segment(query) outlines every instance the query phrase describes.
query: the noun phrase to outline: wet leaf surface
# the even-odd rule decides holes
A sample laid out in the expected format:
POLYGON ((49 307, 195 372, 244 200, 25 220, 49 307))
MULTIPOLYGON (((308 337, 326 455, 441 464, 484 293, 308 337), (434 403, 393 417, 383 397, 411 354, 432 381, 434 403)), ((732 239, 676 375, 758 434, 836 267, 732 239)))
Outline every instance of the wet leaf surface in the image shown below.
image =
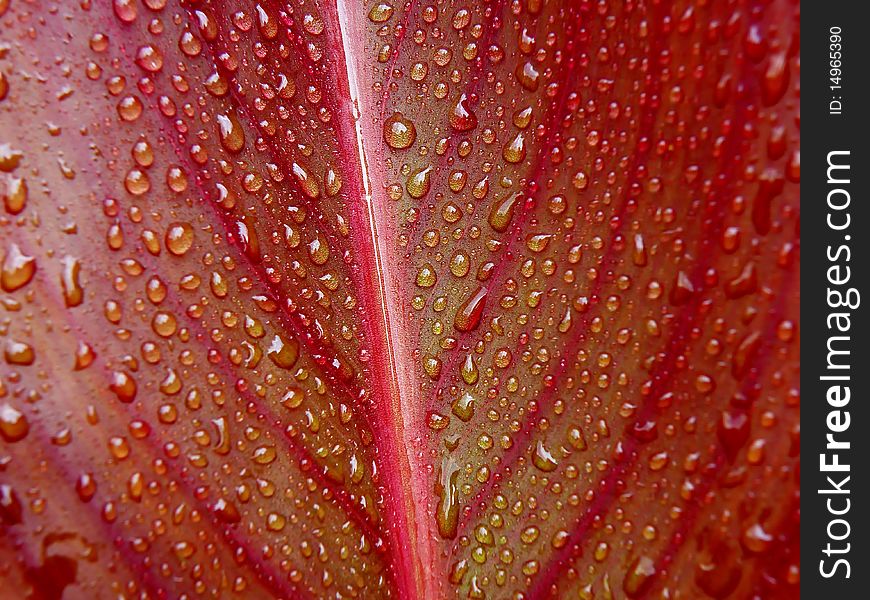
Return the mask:
POLYGON ((796 2, 564 2, 553 0, 447 2, 83 0, 79 3, 0 0, 0 345, 0 580, 26 598, 794 598, 799 584, 799 9, 796 2))

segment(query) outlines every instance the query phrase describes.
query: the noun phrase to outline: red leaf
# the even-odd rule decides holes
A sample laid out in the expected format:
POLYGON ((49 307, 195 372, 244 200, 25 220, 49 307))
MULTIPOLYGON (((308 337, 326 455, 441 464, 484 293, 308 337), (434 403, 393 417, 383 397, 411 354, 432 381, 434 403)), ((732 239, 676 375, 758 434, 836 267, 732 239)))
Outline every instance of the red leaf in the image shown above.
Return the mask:
POLYGON ((0 240, 4 365, 0 378, 0 508, 4 581, 30 598, 152 597, 790 598, 797 594, 799 426, 799 17, 796 3, 627 3, 483 0, 464 4, 163 0, 63 3, 0 1, 4 43, 0 56, 0 240))

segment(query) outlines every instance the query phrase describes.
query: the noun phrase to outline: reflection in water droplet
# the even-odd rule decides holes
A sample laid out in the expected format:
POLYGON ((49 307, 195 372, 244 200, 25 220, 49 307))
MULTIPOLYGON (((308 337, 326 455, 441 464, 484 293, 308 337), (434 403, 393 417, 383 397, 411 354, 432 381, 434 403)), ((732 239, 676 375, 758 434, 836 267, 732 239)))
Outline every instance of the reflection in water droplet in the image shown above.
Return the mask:
POLYGON ((431 177, 432 167, 425 167, 414 172, 408 176, 406 187, 408 194, 415 199, 420 199, 426 196, 430 190, 431 182, 431 177))
POLYGON ((194 240, 194 231, 190 224, 177 222, 169 225, 166 232, 165 239, 165 244, 168 250, 173 254, 177 256, 181 256, 188 252, 192 245, 194 240))
POLYGON ((533 456, 533 463, 535 467, 544 472, 551 472, 555 471, 558 465, 558 461, 553 456, 549 449, 544 444, 542 441, 538 440, 536 446, 533 456))
POLYGON ((476 127, 478 122, 476 116, 469 106, 467 96, 463 92, 450 114, 449 119, 451 125, 453 129, 459 132, 464 132, 472 130, 476 127))
POLYGON ((500 233, 505 232, 508 228, 511 222, 517 204, 524 200, 524 195, 520 192, 515 192, 498 200, 493 203, 489 216, 488 221, 491 227, 496 231, 500 233))
POLYGON ((458 331, 467 332, 476 328, 480 321, 485 305, 488 292, 487 288, 483 286, 479 286, 458 309, 454 319, 454 326, 458 331))
POLYGON ((450 456, 443 456, 440 476, 435 490, 439 498, 436 514, 436 521, 439 533, 444 538, 451 539, 455 537, 457 532, 459 513, 458 491, 456 485, 460 467, 450 456))
POLYGON ((20 441, 26 437, 29 431, 29 423, 25 415, 16 408, 7 403, 5 403, 0 406, 0 433, 5 441, 11 443, 20 441))
POLYGON ((36 257, 25 255, 16 243, 12 243, 9 247, 4 258, 0 272, 0 285, 6 292, 12 292, 21 288, 29 283, 33 278, 36 271, 36 257))
POLYGON ((416 129, 412 121, 406 118, 400 113, 395 113, 384 122, 384 139, 391 148, 398 149, 405 149, 411 146, 414 142, 416 138, 416 129))
POLYGON ((299 343, 294 339, 287 339, 280 335, 275 335, 272 340, 267 351, 269 358, 278 366, 285 369, 289 369, 293 367, 297 361, 299 354, 299 343))
POLYGON ((219 114, 215 117, 218 124, 221 143, 225 149, 232 153, 238 153, 244 148, 245 142, 245 134, 234 112, 227 114, 219 114))
POLYGON ((84 292, 79 282, 80 264, 77 258, 67 255, 62 260, 62 264, 61 281, 65 303, 67 307, 74 307, 79 305, 83 302, 84 292))

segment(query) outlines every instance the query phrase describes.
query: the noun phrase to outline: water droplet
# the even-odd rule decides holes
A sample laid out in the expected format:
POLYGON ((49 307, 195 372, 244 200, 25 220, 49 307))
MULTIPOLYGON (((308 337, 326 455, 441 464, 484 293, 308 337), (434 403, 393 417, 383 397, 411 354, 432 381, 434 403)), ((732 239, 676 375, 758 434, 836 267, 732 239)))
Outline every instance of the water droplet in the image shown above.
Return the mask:
POLYGON ((415 199, 420 199, 426 196, 429 192, 431 183, 430 178, 432 167, 426 167, 417 170, 408 176, 406 187, 408 194, 415 199))
POLYGON ((450 456, 443 456, 439 479, 436 485, 436 494, 440 497, 436 511, 436 521, 440 535, 447 540, 456 537, 459 514, 458 492, 456 485, 460 467, 450 456))
POLYGON ((479 376, 479 370, 472 356, 468 354, 460 369, 461 375, 466 384, 471 385, 475 384, 478 380, 479 376))
POLYGON ((137 392, 137 385, 135 380, 127 373, 123 371, 117 371, 112 374, 110 388, 121 402, 130 403, 135 399, 137 392))
POLYGON ((24 154, 20 150, 14 149, 7 143, 2 143, 0 146, 0 171, 7 172, 11 172, 17 169, 24 154))
POLYGON ((459 331, 465 332, 473 330, 478 326, 484 309, 488 292, 487 288, 483 286, 479 286, 459 308, 456 313, 454 320, 454 327, 459 331))
POLYGON ((245 137, 243 129, 234 112, 227 114, 219 114, 215 117, 218 124, 221 143, 227 151, 234 153, 238 153, 244 148, 245 142, 245 137))
POLYGON ((572 448, 579 451, 587 450, 587 444, 583 430, 577 427, 571 427, 568 432, 568 441, 572 448))
POLYGON ((308 243, 308 248, 309 257, 315 265, 324 265, 328 260, 330 253, 330 249, 328 244, 324 238, 319 235, 308 243))
POLYGON ((35 359, 35 354, 32 346, 26 343, 9 339, 6 343, 4 350, 4 357, 6 362, 11 365, 26 366, 32 365, 35 359))
POLYGON ((724 448, 729 459, 733 461, 739 452, 748 440, 751 432, 751 425, 748 417, 746 413, 727 410, 722 412, 717 431, 718 437, 724 448))
POLYGON ((190 249, 194 240, 194 231, 190 224, 177 222, 169 225, 166 232, 165 239, 165 244, 168 250, 173 254, 177 256, 181 256, 187 253, 190 249))
POLYGON ((372 6, 368 14, 370 20, 375 23, 382 23, 388 21, 393 14, 394 10, 393 6, 387 3, 381 2, 372 6))
POLYGON ((515 207, 519 202, 524 200, 524 195, 520 192, 516 192, 497 200, 493 205, 488 220, 491 227, 496 231, 500 233, 505 232, 508 228, 513 217, 515 207))
POLYGON ((469 131, 475 128, 478 122, 475 114, 470 108, 466 94, 463 93, 460 97, 449 116, 449 122, 453 129, 459 132, 469 131))
POLYGON ((504 145, 503 152, 503 156, 506 161, 513 164, 520 163, 525 159, 526 155, 525 137, 523 133, 519 132, 515 137, 504 145))
POLYGON ((131 23, 136 19, 137 13, 136 0, 113 0, 113 9, 116 16, 122 23, 131 23))
POLYGON ((135 62, 138 66, 144 70, 151 73, 159 72, 163 66, 163 56, 159 49, 149 44, 140 47, 137 51, 135 62))
POLYGON ((652 585, 654 577, 657 573, 654 560, 646 556, 640 556, 631 563, 627 571, 623 581, 623 590, 629 598, 638 598, 642 596, 649 590, 652 585))
POLYGON ((313 174, 302 164, 294 162, 291 167, 294 176, 301 187, 303 192, 308 198, 317 199, 320 195, 320 190, 319 185, 313 174))
POLYGON ((125 188, 132 196, 140 196, 146 193, 150 190, 151 186, 149 177, 145 171, 135 168, 128 171, 124 182, 125 188))
POLYGON ((28 188, 26 180, 22 178, 11 177, 5 181, 5 190, 0 191, 0 195, 2 195, 2 200, 6 210, 9 214, 16 215, 22 212, 25 208, 28 196, 28 188))
POLYGON ((549 449, 539 440, 537 443, 532 459, 535 467, 544 472, 551 472, 555 471, 558 465, 558 461, 553 456, 549 449))
POLYGON ((550 234, 529 234, 526 238, 526 244, 528 249, 533 252, 538 253, 543 252, 547 247, 554 236, 550 234))
POLYGON ((466 391, 461 396, 454 401, 452 407, 452 413, 457 417, 464 422, 470 421, 474 414, 474 397, 466 391))
POLYGON ((6 292, 12 292, 21 288, 29 283, 33 278, 37 268, 35 257, 26 255, 21 250, 17 244, 12 243, 9 247, 4 258, 0 272, 0 285, 6 292))
POLYGON ((689 277, 684 271, 680 270, 676 277, 670 293, 670 301, 673 305, 678 306, 686 303, 693 296, 695 289, 693 284, 689 277))
POLYGON ((396 112, 384 122, 384 139, 391 148, 398 149, 405 149, 410 147, 414 142, 416 138, 416 128, 412 121, 406 118, 400 113, 396 112))
POLYGON ((79 371, 84 369, 91 365, 96 358, 96 354, 90 345, 82 341, 78 341, 77 348, 75 354, 74 370, 79 371))
POLYGON ((61 281, 65 303, 67 307, 74 307, 79 305, 83 302, 84 292, 79 280, 80 266, 79 260, 71 256, 67 255, 62 260, 62 264, 61 281))
POLYGON ((437 280, 437 274, 434 268, 430 263, 425 263, 418 271, 416 279, 416 286, 423 288, 428 288, 434 286, 437 280))
POLYGON ((525 62, 517 67, 515 74, 522 87, 529 91, 535 92, 539 86, 539 79, 540 75, 536 67, 530 62, 525 62))
POLYGON ((218 519, 222 522, 228 524, 235 524, 241 522, 241 516, 236 506, 231 502, 221 498, 216 501, 212 506, 212 510, 218 519))
POLYGON ((75 487, 77 495, 82 502, 89 502, 94 496, 97 489, 97 485, 92 473, 82 473, 76 481, 75 487))
POLYGON ((172 313, 161 311, 159 311, 154 314, 152 321, 152 328, 155 333, 160 336, 166 338, 172 337, 177 332, 177 321, 175 317, 172 313))
POLYGON ((294 339, 287 339, 280 335, 275 335, 270 344, 267 354, 274 364, 279 367, 285 369, 289 369, 293 367, 298 360, 299 352, 299 343, 294 339))
POLYGON ((287 409, 294 409, 299 407, 303 403, 305 396, 303 390, 297 387, 290 387, 285 393, 280 403, 287 409))
POLYGON ((16 408, 7 403, 5 403, 0 406, 0 433, 5 441, 11 443, 20 441, 26 437, 29 431, 29 423, 25 415, 16 408))

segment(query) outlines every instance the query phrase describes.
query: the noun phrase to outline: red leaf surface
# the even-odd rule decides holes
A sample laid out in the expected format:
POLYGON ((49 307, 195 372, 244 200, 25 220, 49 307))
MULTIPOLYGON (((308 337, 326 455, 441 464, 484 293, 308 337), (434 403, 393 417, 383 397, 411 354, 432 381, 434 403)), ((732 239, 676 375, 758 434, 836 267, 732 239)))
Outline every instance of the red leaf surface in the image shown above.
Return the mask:
POLYGON ((0 596, 34 598, 793 598, 799 594, 799 10, 797 2, 474 0, 468 2, 137 0, 63 2, 0 0, 0 273, 4 362, 0 376, 0 596))

